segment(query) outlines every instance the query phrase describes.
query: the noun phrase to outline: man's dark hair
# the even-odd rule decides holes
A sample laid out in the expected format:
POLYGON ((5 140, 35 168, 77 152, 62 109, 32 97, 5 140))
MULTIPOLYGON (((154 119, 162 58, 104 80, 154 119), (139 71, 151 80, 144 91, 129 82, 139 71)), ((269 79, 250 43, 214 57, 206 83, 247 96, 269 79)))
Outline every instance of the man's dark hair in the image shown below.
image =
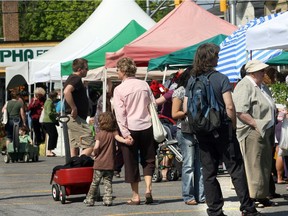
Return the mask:
POLYGON ((73 61, 72 68, 74 72, 77 72, 79 68, 80 69, 85 69, 86 66, 87 68, 88 61, 86 59, 82 58, 78 58, 74 60, 73 61))

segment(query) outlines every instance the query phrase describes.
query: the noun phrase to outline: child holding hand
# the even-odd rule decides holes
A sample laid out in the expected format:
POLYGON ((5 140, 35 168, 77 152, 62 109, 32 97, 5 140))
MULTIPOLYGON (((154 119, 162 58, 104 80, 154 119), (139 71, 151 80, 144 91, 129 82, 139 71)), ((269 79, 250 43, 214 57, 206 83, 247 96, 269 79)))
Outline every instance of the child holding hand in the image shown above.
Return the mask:
POLYGON ((98 190, 100 182, 103 176, 104 188, 103 205, 108 206, 112 206, 112 181, 114 173, 115 155, 116 149, 115 140, 122 143, 129 145, 133 145, 133 140, 127 138, 125 139, 119 135, 115 118, 111 112, 104 112, 99 115, 98 120, 100 131, 96 135, 96 140, 95 145, 93 151, 95 156, 93 170, 94 168, 93 180, 90 186, 89 191, 84 202, 88 206, 94 206, 94 199, 98 190))

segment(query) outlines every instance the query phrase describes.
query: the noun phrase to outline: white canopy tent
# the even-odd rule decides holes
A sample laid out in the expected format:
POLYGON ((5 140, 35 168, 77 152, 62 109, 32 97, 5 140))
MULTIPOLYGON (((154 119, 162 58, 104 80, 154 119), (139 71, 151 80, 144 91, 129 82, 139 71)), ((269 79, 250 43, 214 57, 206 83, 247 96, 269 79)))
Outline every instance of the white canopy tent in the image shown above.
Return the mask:
POLYGON ((259 25, 247 30, 246 37, 246 49, 249 50, 272 49, 288 49, 288 12, 286 12, 274 18, 260 25, 259 25))
POLYGON ((84 56, 98 48, 109 40, 120 31, 132 20, 137 21, 140 25, 146 29, 150 29, 155 23, 138 5, 134 0, 103 0, 97 8, 85 22, 73 33, 59 44, 42 55, 23 64, 6 68, 6 88, 8 85, 12 78, 16 75, 22 75, 28 84, 30 85, 37 82, 46 82, 52 80, 61 80, 60 69, 60 63, 84 56))
MULTIPOLYGON (((112 80, 119 80, 118 77, 116 70, 116 68, 109 68, 107 69, 103 67, 101 67, 91 70, 89 70, 86 77, 81 79, 83 79, 83 81, 96 81, 101 80, 103 81, 105 77, 105 71, 107 74, 107 78, 111 79, 112 80)), ((164 76, 164 72, 158 71, 151 71, 147 73, 147 67, 138 67, 137 69, 136 76, 137 78, 142 79, 144 80, 147 76, 148 79, 151 79, 162 80, 164 76)), ((169 70, 166 75, 169 76, 178 71, 176 70, 169 70)))

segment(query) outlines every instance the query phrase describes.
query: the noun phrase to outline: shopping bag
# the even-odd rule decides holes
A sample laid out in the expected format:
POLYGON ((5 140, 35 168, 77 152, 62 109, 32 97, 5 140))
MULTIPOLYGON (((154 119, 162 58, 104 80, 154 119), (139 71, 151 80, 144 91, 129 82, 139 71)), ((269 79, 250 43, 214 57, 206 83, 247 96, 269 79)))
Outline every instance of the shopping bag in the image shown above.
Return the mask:
POLYGON ((153 103, 150 103, 149 106, 149 111, 151 116, 153 128, 153 132, 154 140, 159 143, 160 143, 165 140, 167 133, 162 124, 160 120, 159 119, 158 114, 155 107, 153 103))
POLYGON ((288 119, 286 118, 284 118, 281 129, 281 136, 279 144, 279 148, 283 149, 284 150, 288 150, 288 119))

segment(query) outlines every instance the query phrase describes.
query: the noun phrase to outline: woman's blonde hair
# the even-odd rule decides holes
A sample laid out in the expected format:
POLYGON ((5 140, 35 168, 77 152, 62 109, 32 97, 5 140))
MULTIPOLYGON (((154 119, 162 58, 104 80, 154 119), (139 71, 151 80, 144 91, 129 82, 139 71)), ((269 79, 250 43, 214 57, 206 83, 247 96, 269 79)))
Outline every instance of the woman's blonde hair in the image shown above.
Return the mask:
POLYGON ((43 88, 39 87, 37 87, 34 91, 34 95, 38 94, 39 95, 45 96, 46 92, 43 88))
POLYGON ((121 58, 117 63, 117 69, 118 69, 122 72, 124 72, 127 77, 131 77, 135 76, 137 69, 135 62, 133 61, 134 60, 128 57, 123 57, 125 58, 121 58))

